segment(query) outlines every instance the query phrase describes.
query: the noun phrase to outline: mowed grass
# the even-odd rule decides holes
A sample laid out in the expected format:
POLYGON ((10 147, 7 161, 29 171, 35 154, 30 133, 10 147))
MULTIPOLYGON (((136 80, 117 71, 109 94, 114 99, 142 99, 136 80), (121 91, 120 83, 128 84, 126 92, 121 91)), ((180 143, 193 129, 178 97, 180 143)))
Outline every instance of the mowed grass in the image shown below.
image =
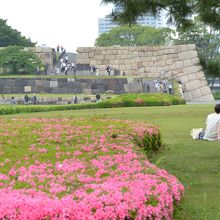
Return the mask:
POLYGON ((160 130, 162 134, 163 141, 166 145, 166 149, 153 158, 153 162, 160 167, 165 169, 178 178, 184 185, 186 190, 184 199, 178 211, 176 212, 175 219, 194 220, 204 219, 209 220, 216 220, 220 219, 220 143, 196 140, 192 140, 190 133, 191 129, 194 128, 204 127, 207 114, 213 111, 213 105, 182 105, 178 106, 152 107, 102 109, 65 111, 59 112, 38 113, 4 116, 5 117, 75 117, 80 119, 80 117, 89 117, 95 119, 100 116, 101 117, 146 121, 160 126, 160 130))

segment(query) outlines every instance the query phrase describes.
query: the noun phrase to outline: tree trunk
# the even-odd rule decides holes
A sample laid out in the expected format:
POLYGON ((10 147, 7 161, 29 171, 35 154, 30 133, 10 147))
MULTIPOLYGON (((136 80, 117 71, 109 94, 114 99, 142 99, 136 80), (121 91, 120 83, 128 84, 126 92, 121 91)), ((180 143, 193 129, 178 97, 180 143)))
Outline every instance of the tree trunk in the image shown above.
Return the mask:
POLYGON ((210 86, 211 90, 213 89, 216 78, 215 76, 212 81, 211 88, 210 86))

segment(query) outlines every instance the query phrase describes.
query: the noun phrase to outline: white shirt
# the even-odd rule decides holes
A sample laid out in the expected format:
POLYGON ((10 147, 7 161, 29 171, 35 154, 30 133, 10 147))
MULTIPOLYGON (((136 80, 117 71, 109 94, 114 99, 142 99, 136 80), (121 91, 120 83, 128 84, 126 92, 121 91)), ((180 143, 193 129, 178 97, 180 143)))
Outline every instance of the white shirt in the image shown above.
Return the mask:
POLYGON ((218 139, 218 126, 220 126, 220 114, 214 113, 210 114, 209 114, 206 121, 206 125, 207 125, 204 137, 204 139, 211 141, 219 140, 218 139))

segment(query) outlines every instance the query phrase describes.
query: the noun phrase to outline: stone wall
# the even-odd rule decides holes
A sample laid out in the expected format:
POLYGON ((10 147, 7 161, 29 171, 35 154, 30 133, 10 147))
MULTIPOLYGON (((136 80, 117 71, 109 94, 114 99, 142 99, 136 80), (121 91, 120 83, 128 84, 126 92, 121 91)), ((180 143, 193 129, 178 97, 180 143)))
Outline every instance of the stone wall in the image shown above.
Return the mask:
POLYGON ((26 94, 37 93, 41 93, 66 94, 66 93, 71 94, 80 93, 87 94, 113 94, 134 93, 138 93, 142 92, 144 93, 149 92, 146 85, 150 85, 150 92, 156 92, 154 87, 153 82, 148 79, 140 77, 134 78, 133 76, 128 78, 97 78, 93 79, 79 78, 0 78, 0 94, 21 94, 28 93, 26 94))
POLYGON ((47 65, 48 69, 48 73, 52 72, 53 68, 53 63, 54 57, 52 48, 44 47, 28 47, 30 48, 26 48, 23 50, 31 51, 35 53, 40 59, 44 65, 47 65))
MULTIPOLYGON (((57 104, 61 105, 66 104, 75 104, 74 100, 74 96, 70 97, 59 97, 59 95, 56 96, 58 97, 43 97, 37 96, 37 101, 34 103, 40 105, 57 104)), ((88 103, 93 103, 97 101, 95 95, 93 96, 82 96, 78 97, 77 95, 77 104, 88 103)), ((34 104, 33 101, 33 96, 31 95, 29 95, 29 99, 28 103, 24 101, 24 96, 20 97, 15 97, 16 103, 19 104, 34 104)), ((9 97, 2 99, 2 97, 0 97, 0 104, 11 105, 11 97, 9 97)), ((111 98, 111 96, 101 96, 101 100, 105 100, 106 99, 111 98)))
POLYGON ((99 70, 99 75, 106 75, 106 68, 108 64, 114 69, 120 71, 124 71, 127 76, 131 76, 160 77, 164 77, 167 75, 169 79, 174 79, 181 81, 184 91, 184 98, 188 101, 215 101, 205 78, 204 74, 200 65, 195 45, 177 45, 175 46, 152 46, 130 47, 82 47, 78 48, 77 64, 84 64, 95 65, 99 70))

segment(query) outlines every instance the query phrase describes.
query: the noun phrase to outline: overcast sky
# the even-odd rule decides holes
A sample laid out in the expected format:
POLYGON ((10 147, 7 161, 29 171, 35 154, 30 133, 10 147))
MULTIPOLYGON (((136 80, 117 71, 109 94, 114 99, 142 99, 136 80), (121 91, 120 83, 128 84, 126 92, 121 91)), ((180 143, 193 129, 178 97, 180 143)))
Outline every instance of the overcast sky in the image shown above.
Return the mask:
POLYGON ((25 37, 30 37, 33 42, 38 42, 39 45, 45 44, 50 47, 55 47, 59 44, 64 46, 69 51, 76 51, 76 48, 82 46, 93 46, 96 38, 98 37, 98 18, 110 13, 112 9, 112 5, 101 5, 101 0, 6 0, 2 0, 0 6, 0 18, 8 20, 7 24, 21 32, 25 37))

